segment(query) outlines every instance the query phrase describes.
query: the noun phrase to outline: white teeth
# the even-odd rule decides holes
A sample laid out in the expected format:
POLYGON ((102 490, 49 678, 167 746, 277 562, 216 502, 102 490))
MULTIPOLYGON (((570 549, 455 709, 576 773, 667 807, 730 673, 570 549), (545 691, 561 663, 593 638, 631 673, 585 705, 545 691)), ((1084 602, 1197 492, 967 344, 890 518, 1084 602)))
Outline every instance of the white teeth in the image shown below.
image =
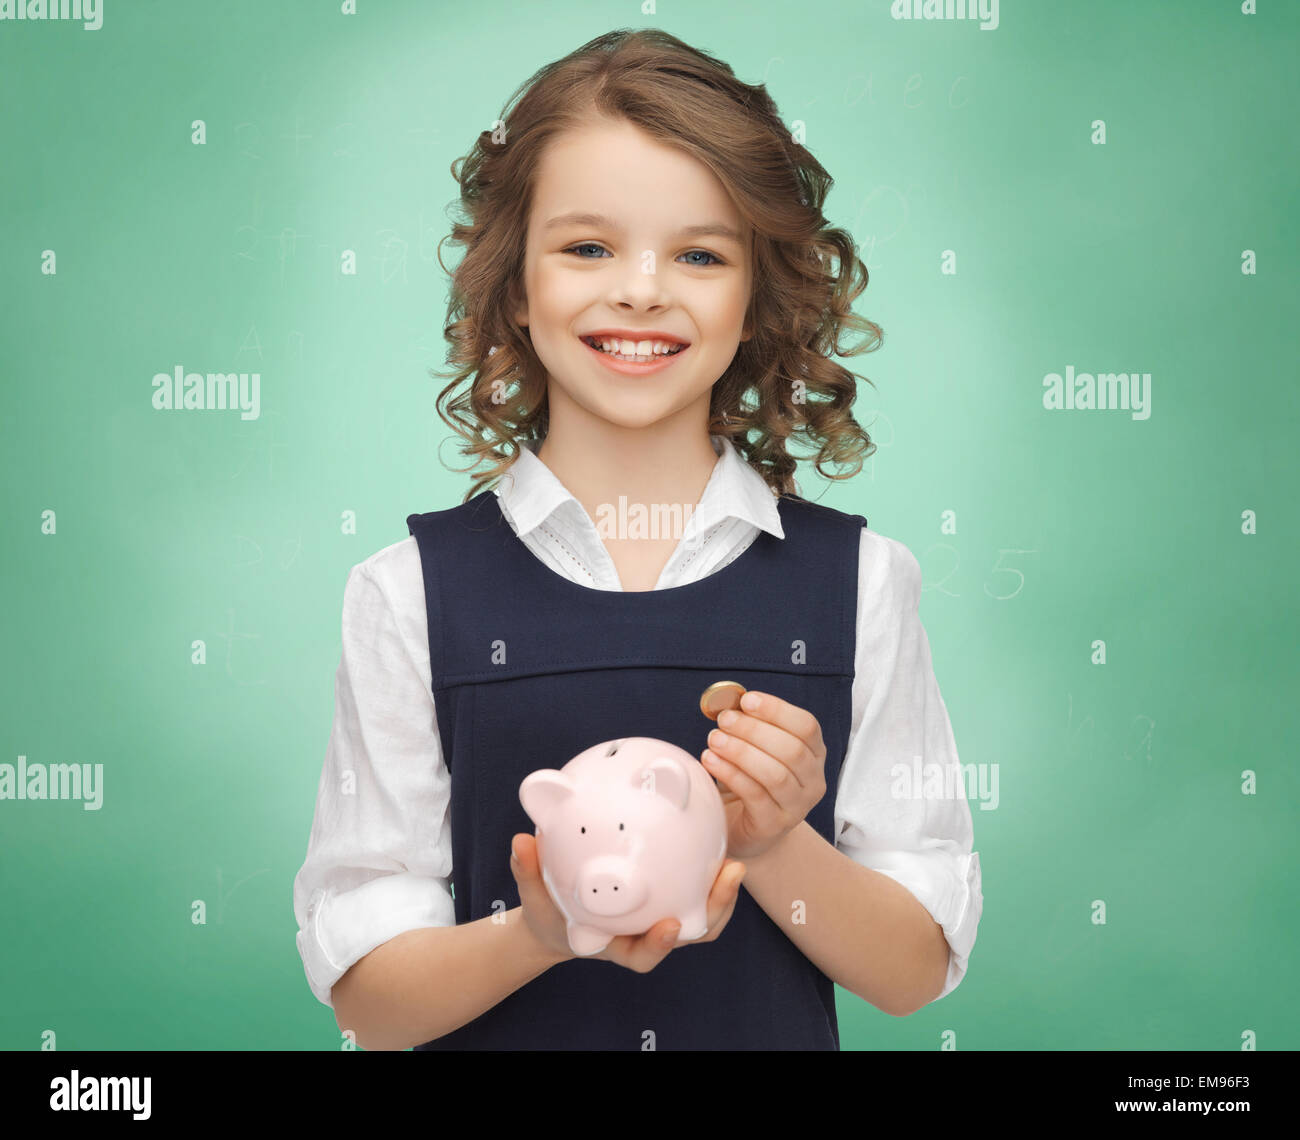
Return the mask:
POLYGON ((677 343, 654 340, 633 341, 618 338, 592 337, 587 339, 596 345, 603 351, 612 355, 631 357, 651 357, 661 355, 673 355, 684 346, 677 343))

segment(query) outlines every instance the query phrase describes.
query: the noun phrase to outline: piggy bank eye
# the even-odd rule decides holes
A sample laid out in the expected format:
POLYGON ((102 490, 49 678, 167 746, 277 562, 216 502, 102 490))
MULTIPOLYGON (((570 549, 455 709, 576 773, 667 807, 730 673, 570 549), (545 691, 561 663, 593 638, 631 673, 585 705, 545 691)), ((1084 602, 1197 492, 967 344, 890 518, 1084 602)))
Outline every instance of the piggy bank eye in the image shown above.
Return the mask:
POLYGON ((579 831, 583 834, 585 834, 585 826, 582 826, 579 831))
POLYGON ((624 827, 623 823, 619 823, 619 829, 623 831, 624 827))

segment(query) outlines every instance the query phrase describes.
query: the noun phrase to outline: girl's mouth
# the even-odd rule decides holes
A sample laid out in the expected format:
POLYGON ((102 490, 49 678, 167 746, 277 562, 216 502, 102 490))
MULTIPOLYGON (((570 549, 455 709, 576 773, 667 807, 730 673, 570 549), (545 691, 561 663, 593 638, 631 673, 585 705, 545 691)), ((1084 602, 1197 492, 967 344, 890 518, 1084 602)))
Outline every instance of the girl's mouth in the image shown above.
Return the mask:
POLYGON ((579 337, 583 344, 608 367, 623 374, 638 375, 654 372, 666 367, 683 354, 691 346, 687 345, 672 346, 667 352, 636 355, 626 355, 607 352, 599 346, 599 340, 604 338, 579 337))

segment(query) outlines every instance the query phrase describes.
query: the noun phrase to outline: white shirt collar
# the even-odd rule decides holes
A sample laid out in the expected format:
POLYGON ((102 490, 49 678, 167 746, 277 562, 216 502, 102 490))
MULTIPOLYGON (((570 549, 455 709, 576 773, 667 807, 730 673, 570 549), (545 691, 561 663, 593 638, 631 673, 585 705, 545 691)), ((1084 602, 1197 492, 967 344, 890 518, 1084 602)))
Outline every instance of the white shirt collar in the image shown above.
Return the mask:
MULTIPOLYGON (((713 526, 730 518, 742 519, 778 538, 784 539, 775 494, 760 474, 746 462, 732 443, 723 436, 709 436, 718 459, 685 531, 685 539, 704 534, 713 526)), ((521 538, 559 511, 575 525, 595 526, 576 498, 537 456, 539 441, 521 441, 520 453, 494 488, 503 514, 521 538)))

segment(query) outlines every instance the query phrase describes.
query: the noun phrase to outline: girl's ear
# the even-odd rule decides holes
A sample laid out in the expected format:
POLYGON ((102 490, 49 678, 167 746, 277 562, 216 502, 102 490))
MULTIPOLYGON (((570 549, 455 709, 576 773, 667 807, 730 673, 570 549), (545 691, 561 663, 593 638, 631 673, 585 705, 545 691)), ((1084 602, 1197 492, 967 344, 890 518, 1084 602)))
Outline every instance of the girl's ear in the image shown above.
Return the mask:
POLYGON ((524 328, 528 326, 528 305, 526 297, 521 296, 522 292, 516 285, 511 288, 510 300, 514 302, 515 306, 512 315, 517 324, 524 328))

